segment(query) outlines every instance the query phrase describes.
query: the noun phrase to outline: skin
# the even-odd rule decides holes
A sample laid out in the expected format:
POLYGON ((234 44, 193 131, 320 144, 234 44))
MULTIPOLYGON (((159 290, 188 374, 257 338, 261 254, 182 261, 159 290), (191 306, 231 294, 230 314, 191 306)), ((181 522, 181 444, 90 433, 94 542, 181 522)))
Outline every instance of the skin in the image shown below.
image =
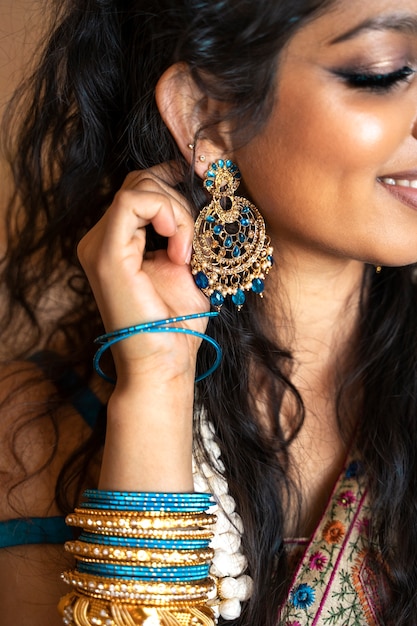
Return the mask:
MULTIPOLYGON (((246 186, 260 207, 283 257, 290 253, 359 260, 386 265, 403 265, 415 262, 417 245, 417 211, 394 198, 378 181, 378 177, 417 167, 417 82, 414 78, 397 86, 389 92, 354 89, 332 72, 360 66, 363 71, 388 73, 407 65, 417 68, 417 36, 388 30, 360 32, 353 38, 337 43, 331 42, 357 24, 369 18, 392 13, 393 2, 378 0, 364 3, 359 1, 337 3, 334 9, 296 34, 287 48, 281 68, 277 98, 274 110, 263 132, 235 155, 246 186)), ((411 0, 394 4, 397 11, 416 15, 417 3, 411 0)))
MULTIPOLYGON (((353 88, 333 72, 359 67, 366 72, 389 73, 407 65, 417 69, 417 35, 389 30, 367 30, 339 43, 332 42, 365 20, 393 15, 393 2, 376 0, 369 2, 353 1, 336 3, 330 11, 304 28, 292 38, 283 56, 274 110, 263 131, 234 155, 249 193, 264 215, 274 246, 279 272, 270 275, 274 293, 279 294, 272 313, 280 334, 292 349, 296 362, 292 379, 302 394, 307 413, 304 427, 292 448, 294 474, 300 479, 303 496, 302 520, 298 528, 288 528, 288 534, 309 535, 319 518, 346 454, 346 446, 340 437, 334 411, 334 395, 341 364, 345 363, 354 332, 364 262, 386 265, 401 265, 415 262, 417 258, 417 210, 395 197, 379 182, 379 178, 414 169, 414 179, 417 174, 417 80, 414 76, 385 93, 353 88)), ((414 0, 395 3, 395 13, 416 16, 417 4, 414 0)), ((291 425, 291 407, 284 403, 283 412, 291 425)))
MULTIPOLYGON (((336 423, 334 407, 335 389, 355 330, 363 263, 404 264, 417 260, 417 210, 399 201, 380 183, 378 178, 413 168, 417 162, 415 134, 417 107, 417 82, 413 76, 387 93, 354 88, 334 72, 360 67, 362 72, 390 73, 408 64, 417 68, 417 36, 386 28, 367 30, 338 43, 332 42, 366 20, 393 14, 393 2, 374 0, 363 5, 360 1, 339 2, 293 37, 282 56, 276 103, 264 130, 243 148, 234 150, 225 126, 221 145, 204 138, 197 144, 195 170, 203 178, 207 163, 229 155, 239 164, 248 194, 262 210, 276 253, 279 270, 271 273, 266 312, 294 354, 295 365, 292 377, 303 396, 307 415, 303 430, 292 446, 293 471, 302 487, 303 507, 300 526, 287 528, 288 535, 309 534, 320 515, 347 451, 336 423), (203 164, 197 157, 202 153, 207 158, 203 164)), ((192 395, 183 391, 191 388, 197 344, 184 337, 179 341, 164 336, 163 341, 152 338, 120 343, 115 354, 120 380, 110 401, 110 423, 100 486, 108 488, 188 490, 191 486, 190 458, 182 453, 191 447, 191 417, 192 395), (160 445, 159 432, 168 432, 167 445, 160 445), (147 406, 146 416, 134 407, 147 406), (141 449, 141 459, 136 459, 137 444, 141 449)), ((204 309, 208 303, 197 302, 194 284, 186 288, 184 269, 191 232, 182 201, 169 191, 169 206, 160 206, 148 190, 167 196, 167 188, 153 177, 166 175, 158 169, 128 182, 129 195, 123 189, 101 223, 81 242, 80 255, 108 330, 139 320, 161 318, 161 299, 169 298, 166 276, 178 294, 166 311, 172 315, 204 309), (141 263, 142 247, 136 247, 139 229, 150 220, 159 232, 172 226, 171 219, 178 224, 167 254, 141 263), (111 253, 105 233, 114 229, 112 220, 130 225, 111 253), (131 283, 150 277, 159 297, 146 300, 147 312, 143 312, 144 285, 131 283), (124 245, 132 254, 122 276, 124 245), (116 284, 124 290, 117 298, 116 284), (105 272, 100 274, 101 261, 105 262, 105 272), (140 273, 132 273, 132 267, 141 267, 140 273), (180 291, 187 304, 182 306, 180 291)), ((187 159, 191 157, 188 144, 204 120, 199 118, 196 105, 201 96, 182 66, 172 68, 161 78, 156 94, 160 112, 187 159)), ((417 3, 406 0, 395 5, 395 11, 416 17, 417 3)), ((283 401, 283 420, 291 428, 292 404, 283 401)))
MULTIPOLYGON (((363 263, 400 264, 417 261, 417 211, 397 199, 378 181, 378 177, 417 167, 416 119, 417 113, 417 78, 401 84, 390 93, 373 93, 349 87, 332 72, 359 60, 371 71, 390 72, 409 63, 417 70, 417 37, 387 29, 369 32, 335 45, 330 42, 366 19, 400 11, 417 17, 417 0, 344 0, 295 35, 282 58, 276 104, 264 130, 245 147, 234 151, 226 132, 222 144, 204 138, 197 143, 195 168, 202 178, 206 167, 197 157, 204 153, 207 163, 227 155, 238 161, 248 193, 264 214, 278 261, 268 279, 264 310, 271 327, 278 327, 297 359, 293 379, 301 391, 307 410, 306 422, 292 449, 294 471, 298 473, 304 498, 301 525, 287 528, 287 535, 308 534, 321 512, 345 453, 333 414, 335 364, 345 363, 354 332, 363 263)), ((146 172, 130 174, 103 218, 80 242, 79 257, 91 284, 107 331, 136 323, 208 310, 207 301, 194 285, 189 269, 193 224, 187 204, 171 187, 176 177, 165 165, 146 172), (150 223, 169 240, 168 250, 144 258, 145 226, 150 223)), ((155 334, 122 342, 113 350, 118 379, 109 401, 107 436, 99 483, 103 489, 188 491, 192 489, 191 458, 193 386, 196 355, 199 345, 193 337, 155 334)), ((193 158, 188 146, 202 122, 197 113, 198 91, 183 71, 175 67, 160 79, 156 95, 161 114, 187 159, 193 158)), ((1 613, 5 624, 27 624, 28 605, 36 601, 43 610, 31 621, 32 626, 60 623, 50 600, 51 583, 43 576, 44 590, 26 585, 22 591, 4 575, 3 597, 14 596, 15 604, 1 613)), ((38 557, 37 548, 26 548, 24 561, 20 549, 11 549, 0 563, 0 570, 7 572, 17 561, 24 577, 25 564, 38 557)), ((291 420, 291 407, 284 404, 283 419, 291 420)), ((204 332, 203 321, 192 327, 204 332)), ((3 520, 12 516, 9 511, 3 511, 3 520)))

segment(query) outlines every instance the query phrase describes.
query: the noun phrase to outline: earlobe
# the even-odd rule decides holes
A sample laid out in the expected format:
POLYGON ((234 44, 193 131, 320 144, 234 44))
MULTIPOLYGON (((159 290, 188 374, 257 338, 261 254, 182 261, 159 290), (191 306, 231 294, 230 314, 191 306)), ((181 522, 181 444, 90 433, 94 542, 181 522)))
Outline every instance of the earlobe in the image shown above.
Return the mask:
POLYGON ((225 155, 225 146, 222 146, 206 137, 201 137, 199 131, 207 122, 207 108, 204 104, 205 98, 192 78, 186 65, 181 62, 168 68, 158 81, 155 93, 156 102, 161 116, 186 160, 191 163, 194 158, 194 166, 196 174, 203 178, 208 165, 225 155))

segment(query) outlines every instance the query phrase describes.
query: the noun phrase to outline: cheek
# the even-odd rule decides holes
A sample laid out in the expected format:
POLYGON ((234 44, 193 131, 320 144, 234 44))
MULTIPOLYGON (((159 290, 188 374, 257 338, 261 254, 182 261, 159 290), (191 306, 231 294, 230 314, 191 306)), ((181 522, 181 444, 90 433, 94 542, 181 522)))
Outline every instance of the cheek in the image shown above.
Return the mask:
POLYGON ((279 202, 283 208, 304 203, 304 211, 311 202, 318 202, 317 191, 320 191, 321 200, 326 200, 333 205, 342 198, 359 198, 373 191, 377 176, 383 174, 385 165, 391 159, 409 131, 401 117, 395 113, 397 107, 384 99, 366 95, 359 99, 358 94, 341 95, 339 86, 335 93, 330 93, 328 88, 307 90, 299 87, 288 89, 283 86, 275 109, 264 131, 244 151, 240 163, 243 177, 253 197, 262 205, 279 202))
POLYGON ((297 93, 285 101, 296 102, 298 106, 288 107, 278 107, 268 131, 268 137, 276 139, 275 144, 279 149, 275 156, 284 167, 290 164, 304 167, 305 175, 309 170, 320 178, 361 176, 365 173, 374 172, 375 177, 380 174, 381 167, 389 160, 404 138, 406 130, 392 107, 383 106, 382 101, 370 107, 370 101, 353 105, 349 100, 333 97, 326 92, 311 92, 297 98, 297 93))

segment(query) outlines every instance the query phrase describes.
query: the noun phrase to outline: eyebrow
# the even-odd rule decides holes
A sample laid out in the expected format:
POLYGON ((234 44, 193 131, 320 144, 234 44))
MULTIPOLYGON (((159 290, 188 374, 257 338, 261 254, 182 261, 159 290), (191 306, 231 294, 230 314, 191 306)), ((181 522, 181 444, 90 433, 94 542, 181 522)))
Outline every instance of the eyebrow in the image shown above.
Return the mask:
POLYGON ((371 31, 382 31, 387 30, 417 36, 417 14, 415 15, 396 15, 380 16, 368 19, 357 25, 351 29, 332 40, 331 45, 340 43, 354 38, 364 32, 371 31))

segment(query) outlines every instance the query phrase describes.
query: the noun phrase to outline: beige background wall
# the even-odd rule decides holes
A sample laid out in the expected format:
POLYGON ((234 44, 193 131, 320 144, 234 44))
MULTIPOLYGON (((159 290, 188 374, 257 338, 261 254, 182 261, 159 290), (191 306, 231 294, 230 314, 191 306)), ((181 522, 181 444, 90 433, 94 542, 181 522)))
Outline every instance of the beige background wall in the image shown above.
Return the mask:
MULTIPOLYGON (((5 105, 10 98, 29 63, 33 62, 34 50, 46 23, 45 14, 45 0, 0 0, 0 115, 2 115, 5 105)), ((0 200, 3 204, 7 189, 6 175, 0 147, 0 200)))
POLYGON ((12 93, 14 88, 21 76, 23 68, 32 60, 34 49, 40 35, 45 19, 44 1, 36 0, 0 0, 0 106, 2 107, 12 93))

